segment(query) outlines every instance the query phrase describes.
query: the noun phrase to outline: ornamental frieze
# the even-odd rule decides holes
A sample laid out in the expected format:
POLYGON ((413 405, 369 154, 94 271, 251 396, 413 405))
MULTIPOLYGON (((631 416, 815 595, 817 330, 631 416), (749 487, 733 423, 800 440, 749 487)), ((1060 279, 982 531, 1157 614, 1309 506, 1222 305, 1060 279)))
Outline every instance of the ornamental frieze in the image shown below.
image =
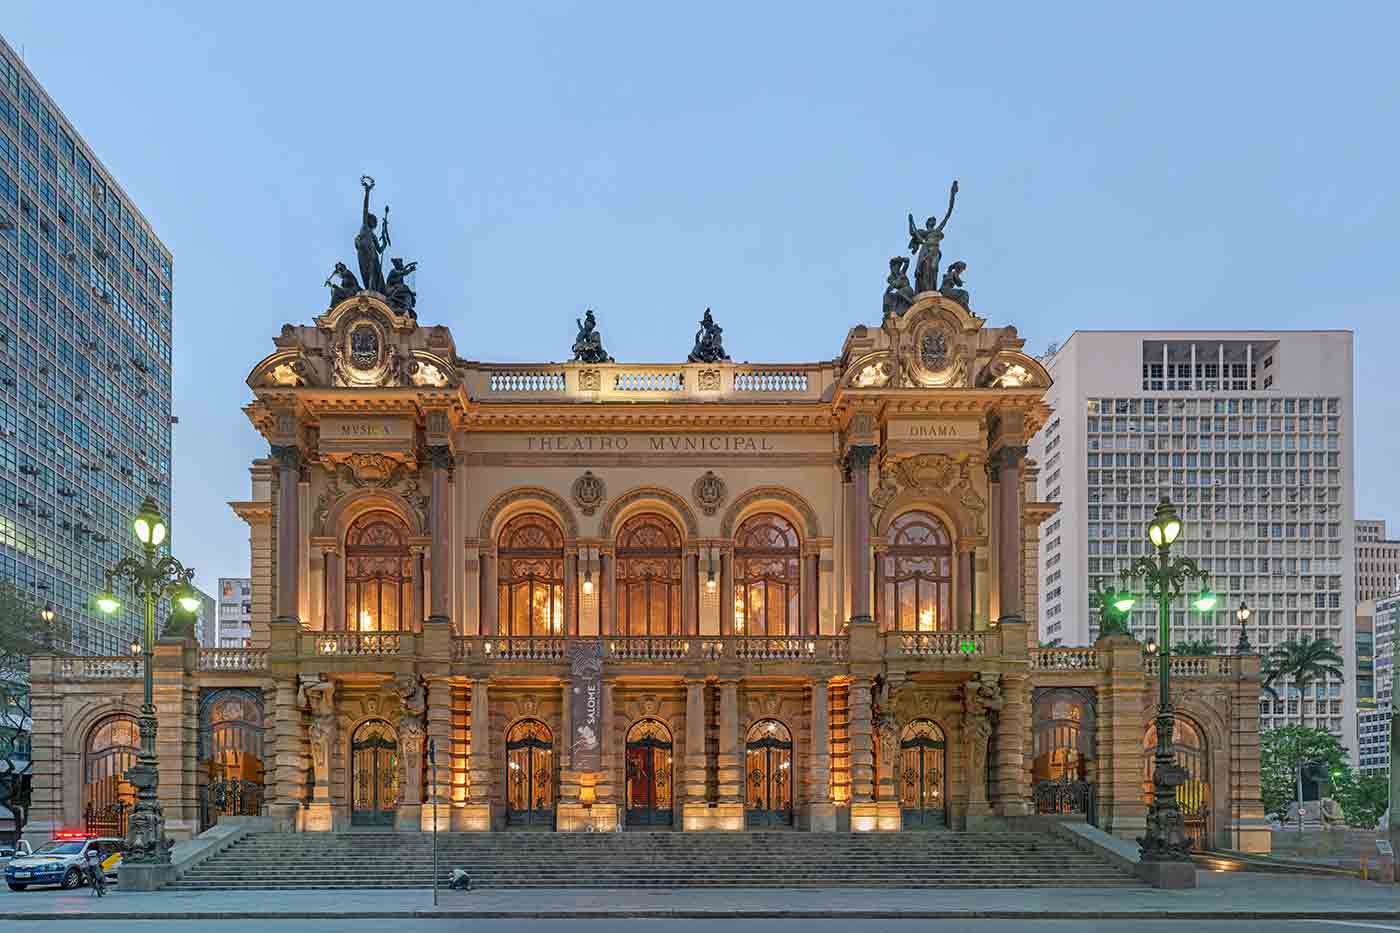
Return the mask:
POLYGON ((881 467, 879 484, 871 493, 872 519, 877 520, 880 513, 899 496, 909 493, 935 499, 951 499, 975 518, 975 534, 986 534, 986 503, 974 487, 972 479, 972 458, 968 455, 920 454, 896 460, 888 457, 881 467))

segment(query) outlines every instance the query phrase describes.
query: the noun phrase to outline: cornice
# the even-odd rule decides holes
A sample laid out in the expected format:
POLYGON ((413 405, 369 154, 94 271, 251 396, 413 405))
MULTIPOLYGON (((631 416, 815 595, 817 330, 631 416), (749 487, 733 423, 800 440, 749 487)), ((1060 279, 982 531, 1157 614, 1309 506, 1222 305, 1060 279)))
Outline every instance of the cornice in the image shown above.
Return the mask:
POLYGON ((254 500, 250 501, 231 501, 227 504, 234 510, 236 514, 251 526, 269 523, 272 517, 272 504, 270 500, 254 500))

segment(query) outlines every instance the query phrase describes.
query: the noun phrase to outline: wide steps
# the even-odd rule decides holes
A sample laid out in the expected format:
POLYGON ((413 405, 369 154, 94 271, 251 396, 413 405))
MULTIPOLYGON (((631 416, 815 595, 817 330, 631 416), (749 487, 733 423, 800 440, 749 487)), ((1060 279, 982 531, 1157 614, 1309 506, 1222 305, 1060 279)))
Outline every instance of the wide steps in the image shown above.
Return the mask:
MULTIPOLYGON (((790 831, 700 834, 637 832, 602 834, 496 833, 478 834, 438 834, 438 878, 444 885, 454 867, 466 867, 476 888, 825 887, 842 886, 877 887, 1020 888, 1054 886, 1137 886, 1135 878, 1053 836, 1029 833, 912 833, 890 834, 804 833, 790 831)), ((434 873, 432 835, 365 832, 323 834, 253 834, 193 869, 170 887, 177 889, 381 889, 430 887, 434 873)))

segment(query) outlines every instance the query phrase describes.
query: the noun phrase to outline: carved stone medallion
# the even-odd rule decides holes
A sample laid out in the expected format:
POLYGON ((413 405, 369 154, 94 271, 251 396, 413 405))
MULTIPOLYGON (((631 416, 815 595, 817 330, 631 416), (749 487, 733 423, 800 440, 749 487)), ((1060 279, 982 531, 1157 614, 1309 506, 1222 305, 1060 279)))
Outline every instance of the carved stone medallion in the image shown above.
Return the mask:
POLYGON ((693 498, 697 504, 706 515, 714 515, 727 498, 727 487, 723 480, 712 471, 708 471, 697 479, 693 487, 693 498))
POLYGON ((583 514, 587 516, 593 515, 606 498, 606 488, 604 482, 590 471, 586 471, 583 475, 577 478, 572 485, 572 496, 575 503, 583 514))
POLYGON ((586 370, 581 370, 578 375, 579 391, 600 391, 602 387, 601 371, 594 369, 588 369, 586 370))
POLYGON ((378 365, 380 358, 380 342, 378 333, 374 327, 366 322, 353 328, 349 335, 349 362, 355 368, 361 370, 371 369, 378 365))
POLYGON ((712 370, 707 369, 699 372, 698 385, 699 391, 720 391, 721 387, 721 371, 716 369, 712 370))

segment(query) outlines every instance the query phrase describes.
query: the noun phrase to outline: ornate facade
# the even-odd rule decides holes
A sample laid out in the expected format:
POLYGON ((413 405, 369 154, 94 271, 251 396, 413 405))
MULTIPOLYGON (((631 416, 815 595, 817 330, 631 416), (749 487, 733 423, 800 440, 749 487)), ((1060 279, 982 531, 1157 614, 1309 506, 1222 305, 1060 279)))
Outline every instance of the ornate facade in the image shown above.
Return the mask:
MULTIPOLYGON (((171 831, 190 835, 225 813, 267 813, 299 832, 377 825, 451 830, 676 828, 687 832, 772 827, 855 832, 1009 827, 1074 813, 1126 838, 1142 833, 1152 705, 1150 660, 1125 636, 1082 649, 1040 649, 1036 641, 1038 527, 1056 508, 1033 500, 1037 465, 1024 456, 1029 438, 1045 420, 1048 376, 1011 327, 990 327, 955 297, 925 291, 877 327, 855 326, 834 362, 797 364, 477 364, 459 358, 451 335, 364 291, 343 299, 309 326, 287 326, 247 380, 255 399, 244 410, 271 450, 252 464, 252 495, 232 505, 251 531, 255 646, 240 651, 161 641, 155 659, 163 799, 171 831)), ((121 723, 139 702, 139 658, 35 660, 35 828, 121 820, 121 723)), ((1245 849, 1268 847, 1257 790, 1257 658, 1175 658, 1181 727, 1176 733, 1198 840, 1245 849)))

